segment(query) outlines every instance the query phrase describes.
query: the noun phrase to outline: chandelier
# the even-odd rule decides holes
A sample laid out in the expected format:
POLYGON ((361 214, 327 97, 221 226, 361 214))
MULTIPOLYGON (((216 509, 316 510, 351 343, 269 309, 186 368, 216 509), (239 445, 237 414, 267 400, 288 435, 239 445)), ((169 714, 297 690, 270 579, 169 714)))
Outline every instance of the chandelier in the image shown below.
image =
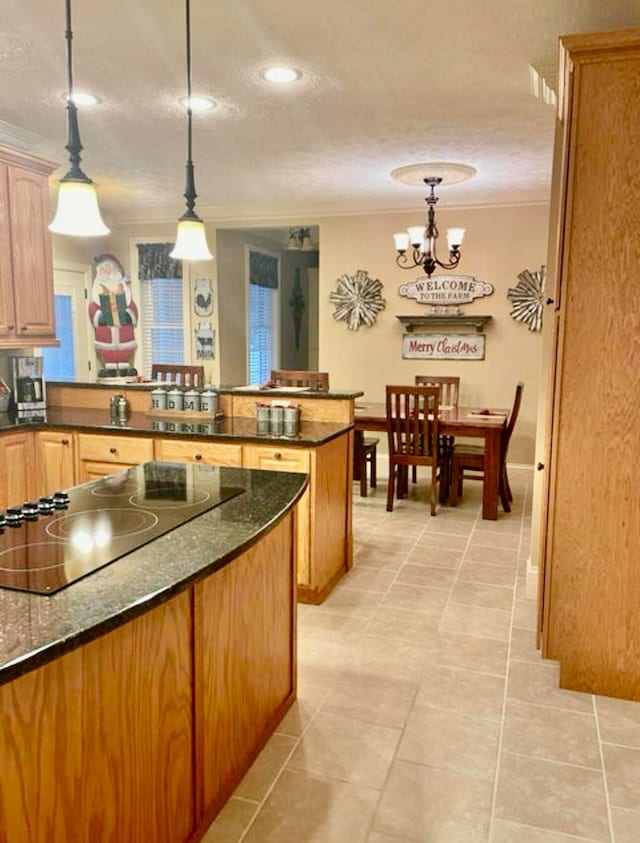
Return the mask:
POLYGON ((404 232, 394 234, 395 246, 397 251, 396 264, 405 269, 411 269, 422 266, 427 276, 431 276, 438 266, 443 269, 453 269, 458 266, 460 258, 460 248, 465 232, 464 228, 447 228, 447 237, 449 252, 449 258, 447 262, 438 259, 436 251, 439 234, 435 219, 435 206, 438 200, 435 194, 435 188, 442 182, 442 178, 438 176, 429 176, 423 179, 430 191, 426 199, 428 210, 426 226, 411 226, 404 232), (410 245, 411 253, 407 254, 410 245))
POLYGON ((76 103, 74 99, 72 55, 71 0, 65 0, 66 26, 65 34, 67 61, 67 141, 66 148, 69 154, 70 169, 60 181, 57 209, 49 228, 53 233, 75 236, 101 236, 111 233, 101 217, 94 184, 81 168, 80 164, 83 147, 80 138, 76 103))

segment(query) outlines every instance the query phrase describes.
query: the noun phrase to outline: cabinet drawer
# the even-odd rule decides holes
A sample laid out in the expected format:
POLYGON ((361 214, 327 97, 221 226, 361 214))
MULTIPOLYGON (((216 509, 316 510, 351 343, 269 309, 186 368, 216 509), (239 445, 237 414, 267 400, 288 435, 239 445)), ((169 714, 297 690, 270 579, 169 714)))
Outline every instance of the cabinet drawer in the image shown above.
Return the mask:
POLYGON ((153 440, 142 438, 112 435, 103 436, 84 434, 78 434, 78 456, 80 460, 87 460, 104 462, 127 463, 134 465, 153 460, 153 440))
POLYGON ((238 467, 242 467, 242 446, 229 444, 208 442, 165 439, 160 439, 155 442, 155 458, 160 461, 199 462, 210 464, 238 467))
POLYGON ((274 446, 258 446, 246 445, 244 449, 244 467, 271 470, 297 472, 310 473, 311 456, 308 451, 291 448, 274 446))

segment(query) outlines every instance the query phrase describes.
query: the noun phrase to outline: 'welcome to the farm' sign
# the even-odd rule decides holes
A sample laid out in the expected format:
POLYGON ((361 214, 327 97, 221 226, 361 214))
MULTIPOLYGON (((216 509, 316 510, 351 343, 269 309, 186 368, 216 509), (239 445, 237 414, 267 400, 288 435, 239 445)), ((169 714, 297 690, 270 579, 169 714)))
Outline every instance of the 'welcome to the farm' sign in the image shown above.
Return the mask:
POLYGON ((417 278, 415 281, 400 285, 397 292, 400 296, 410 298, 424 304, 447 305, 467 303, 477 298, 493 294, 494 288, 492 284, 478 280, 472 276, 457 275, 435 276, 429 278, 425 276, 417 278))
POLYGON ((476 333, 470 334, 403 334, 402 357, 406 359, 459 359, 480 360, 484 359, 485 349, 485 335, 476 333))

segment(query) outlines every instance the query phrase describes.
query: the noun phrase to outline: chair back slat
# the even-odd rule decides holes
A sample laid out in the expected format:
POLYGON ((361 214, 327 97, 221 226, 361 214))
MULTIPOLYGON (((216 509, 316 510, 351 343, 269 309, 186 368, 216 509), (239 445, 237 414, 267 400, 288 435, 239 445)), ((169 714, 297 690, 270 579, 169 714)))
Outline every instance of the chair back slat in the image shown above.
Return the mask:
POLYGON ((415 384, 421 386, 436 386, 440 388, 440 404, 446 406, 457 408, 459 400, 460 376, 443 376, 415 375, 415 384))
POLYGON ((329 373, 309 370, 271 370, 271 380, 278 386, 290 386, 307 387, 319 391, 329 391, 329 373))

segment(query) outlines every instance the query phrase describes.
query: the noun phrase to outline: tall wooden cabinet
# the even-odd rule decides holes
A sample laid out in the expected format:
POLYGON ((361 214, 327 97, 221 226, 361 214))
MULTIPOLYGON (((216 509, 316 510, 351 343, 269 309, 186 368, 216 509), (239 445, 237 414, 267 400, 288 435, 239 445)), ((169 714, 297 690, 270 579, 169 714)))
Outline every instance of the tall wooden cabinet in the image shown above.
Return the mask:
POLYGON ((553 332, 547 431, 545 511, 542 518, 541 637, 543 656, 560 661, 562 687, 640 701, 640 505, 637 500, 640 464, 640 29, 561 38, 560 56, 560 94, 554 165, 552 223, 549 275, 554 285, 546 318, 553 332))
POLYGON ((8 148, 0 147, 0 348, 14 348, 57 344, 55 332, 52 256, 48 225, 50 213, 48 186, 48 177, 56 165, 8 148))

